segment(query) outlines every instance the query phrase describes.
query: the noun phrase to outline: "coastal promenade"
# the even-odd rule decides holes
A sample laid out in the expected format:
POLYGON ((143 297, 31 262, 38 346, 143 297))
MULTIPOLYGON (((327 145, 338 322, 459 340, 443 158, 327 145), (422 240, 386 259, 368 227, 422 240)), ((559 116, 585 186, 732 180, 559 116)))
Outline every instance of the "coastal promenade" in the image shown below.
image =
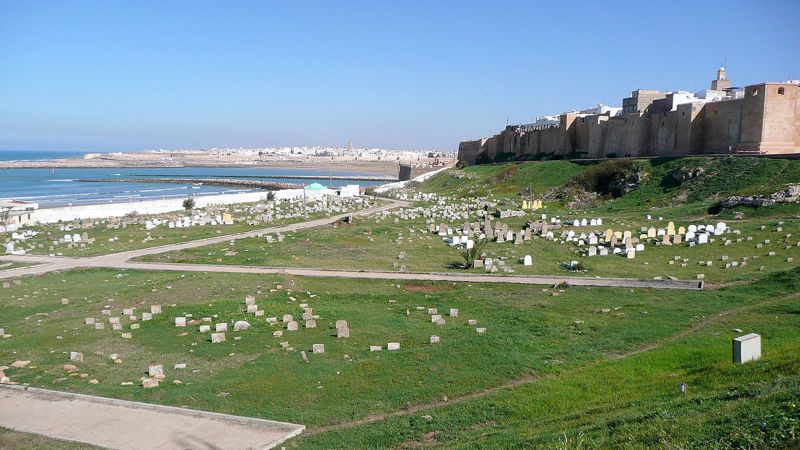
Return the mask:
MULTIPOLYGON (((320 269, 276 267, 223 265, 156 263, 129 261, 134 258, 194 248, 242 239, 251 238, 270 233, 282 233, 328 225, 341 220, 350 214, 342 214, 334 216, 287 225, 256 230, 242 233, 220 236, 93 257, 67 257, 20 255, 0 255, 0 260, 31 263, 36 265, 0 271, 0 279, 8 279, 28 275, 35 275, 78 268, 113 268, 120 269, 271 274, 286 274, 299 276, 368 279, 462 282, 480 282, 546 285, 566 284, 583 286, 645 288, 683 290, 703 290, 703 282, 691 280, 646 280, 631 278, 611 278, 546 275, 492 275, 434 272, 393 272, 383 271, 320 269)), ((407 206, 408 202, 391 199, 388 203, 352 213, 358 217, 407 206)))

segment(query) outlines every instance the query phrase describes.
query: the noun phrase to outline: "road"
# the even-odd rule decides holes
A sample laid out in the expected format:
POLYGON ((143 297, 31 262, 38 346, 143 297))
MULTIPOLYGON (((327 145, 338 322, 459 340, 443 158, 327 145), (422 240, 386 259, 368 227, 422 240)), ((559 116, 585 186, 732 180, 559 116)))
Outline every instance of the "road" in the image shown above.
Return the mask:
MULTIPOLYGON (((157 254, 200 247, 268 234, 281 233, 328 225, 336 222, 351 214, 342 214, 334 216, 287 225, 178 243, 92 257, 63 257, 24 255, 0 255, 0 260, 33 263, 37 265, 0 271, 0 279, 8 279, 28 275, 38 275, 54 271, 62 271, 77 268, 103 268, 205 272, 280 274, 320 277, 430 281, 492 283, 551 285, 562 283, 580 286, 646 288, 688 290, 701 290, 704 282, 691 280, 647 280, 631 278, 611 278, 546 275, 491 275, 436 272, 417 272, 363 271, 304 268, 287 268, 279 267, 132 262, 131 259, 157 254)), ((359 217, 406 206, 407 202, 392 199, 386 204, 351 213, 359 217)))

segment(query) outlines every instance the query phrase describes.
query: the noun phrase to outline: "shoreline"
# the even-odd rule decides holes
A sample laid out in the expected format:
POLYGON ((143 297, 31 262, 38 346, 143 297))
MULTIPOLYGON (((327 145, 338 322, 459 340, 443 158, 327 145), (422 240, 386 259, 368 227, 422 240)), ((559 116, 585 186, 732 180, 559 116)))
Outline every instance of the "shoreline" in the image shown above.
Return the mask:
POLYGON ((398 163, 393 161, 341 161, 275 160, 248 161, 244 162, 227 161, 192 160, 164 162, 146 159, 138 160, 127 159, 123 160, 66 158, 68 159, 0 161, 0 169, 54 169, 127 168, 185 168, 194 167, 211 168, 215 167, 224 168, 282 168, 305 169, 324 171, 330 170, 381 174, 396 174, 400 171, 398 163))

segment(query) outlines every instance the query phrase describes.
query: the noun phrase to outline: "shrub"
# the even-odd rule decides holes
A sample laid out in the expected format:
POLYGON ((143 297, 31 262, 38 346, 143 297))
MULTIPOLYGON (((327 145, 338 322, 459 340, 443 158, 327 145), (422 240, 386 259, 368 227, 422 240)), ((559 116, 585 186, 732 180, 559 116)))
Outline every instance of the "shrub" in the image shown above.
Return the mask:
POLYGON ((189 211, 195 208, 195 200, 192 198, 187 198, 187 199, 183 201, 182 205, 185 210, 189 211))
POLYGON ((641 176, 639 172, 641 169, 640 164, 635 161, 627 160, 614 160, 604 161, 598 164, 590 166, 587 170, 575 175, 570 181, 570 184, 589 192, 595 192, 603 195, 620 196, 637 187, 641 180, 641 176))

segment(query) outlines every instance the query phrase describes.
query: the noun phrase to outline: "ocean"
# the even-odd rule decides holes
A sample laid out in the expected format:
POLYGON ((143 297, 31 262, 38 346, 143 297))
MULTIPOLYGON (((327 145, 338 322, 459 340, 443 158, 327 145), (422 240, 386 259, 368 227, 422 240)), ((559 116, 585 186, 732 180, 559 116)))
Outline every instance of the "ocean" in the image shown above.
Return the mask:
POLYGON ((86 179, 163 178, 238 178, 304 184, 316 182, 331 187, 353 184, 368 186, 382 183, 378 182, 340 180, 276 179, 269 176, 361 176, 377 175, 342 171, 324 171, 308 169, 270 168, 189 167, 185 168, 76 168, 36 169, 0 169, 0 198, 10 198, 38 203, 40 207, 117 202, 133 202, 143 200, 247 192, 256 190, 236 187, 212 186, 192 184, 113 182, 79 182, 86 179))

